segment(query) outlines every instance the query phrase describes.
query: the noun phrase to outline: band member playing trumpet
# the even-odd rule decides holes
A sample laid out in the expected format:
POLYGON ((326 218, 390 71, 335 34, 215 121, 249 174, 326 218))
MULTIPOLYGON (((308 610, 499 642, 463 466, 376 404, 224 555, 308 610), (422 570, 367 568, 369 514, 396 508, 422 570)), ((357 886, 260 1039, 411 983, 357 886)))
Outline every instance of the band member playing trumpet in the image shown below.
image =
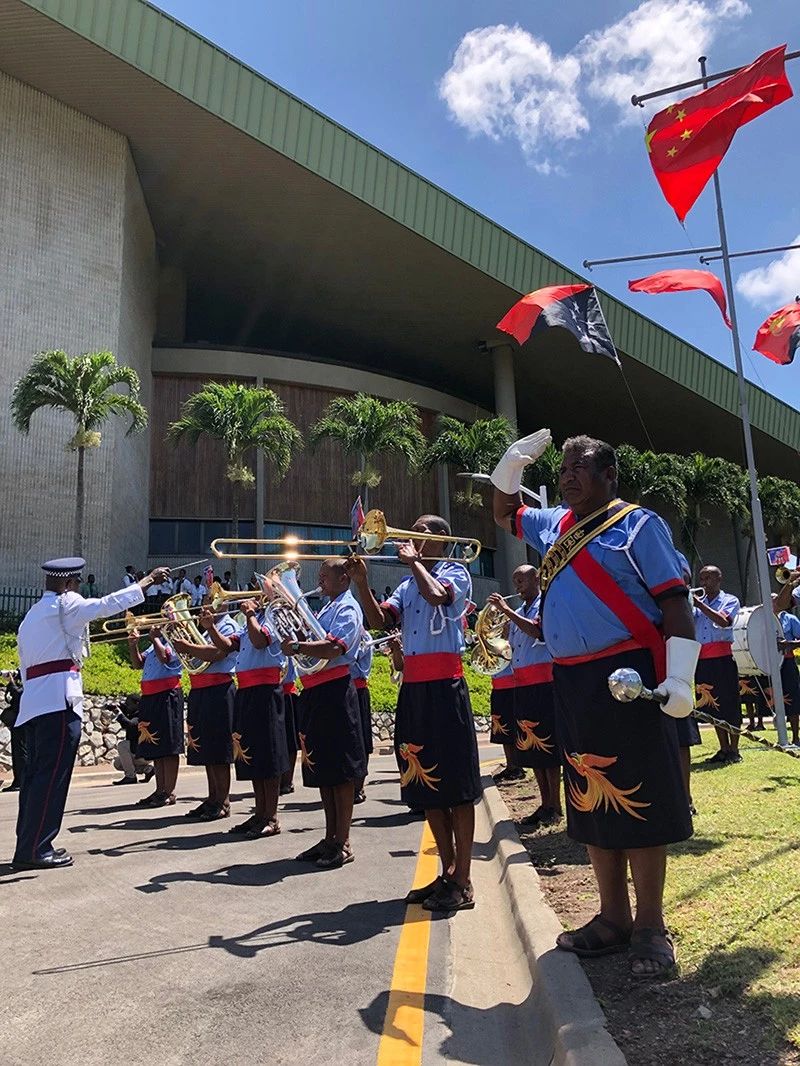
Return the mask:
POLYGON ((318 612, 317 619, 327 630, 327 640, 283 640, 283 654, 309 656, 327 661, 328 665, 317 673, 304 674, 299 706, 301 763, 304 785, 319 789, 325 814, 325 837, 300 854, 297 860, 316 863, 319 869, 335 869, 353 861, 354 855, 349 839, 352 817, 355 783, 366 776, 366 758, 357 693, 349 673, 363 632, 363 618, 361 609, 350 591, 350 580, 345 559, 333 557, 324 561, 319 572, 319 588, 330 601, 318 612))
MULTIPOLYGON (((211 663, 206 671, 190 674, 187 720, 187 765, 205 767, 209 796, 185 816, 207 822, 230 817, 230 768, 233 761, 233 710, 236 690, 232 679, 238 653, 233 647, 227 652, 211 643, 197 644, 174 638, 173 647, 177 652, 211 663)), ((232 637, 236 632, 236 625, 227 613, 217 620, 207 604, 200 613, 199 624, 206 632, 213 624, 221 636, 232 637)))
POLYGON ((284 719, 286 734, 289 765, 285 773, 281 777, 279 795, 286 795, 294 792, 293 780, 299 746, 298 733, 297 703, 298 699, 297 670, 294 661, 291 657, 286 657, 282 685, 284 704, 284 719))
POLYGON ((514 701, 514 673, 510 659, 506 666, 498 673, 491 676, 490 713, 490 742, 502 745, 506 761, 504 767, 493 775, 494 782, 520 780, 526 778, 525 770, 517 764, 514 740, 515 734, 514 701))
POLYGON ((359 646, 354 660, 350 667, 350 674, 357 692, 366 759, 365 764, 365 777, 355 782, 355 794, 354 803, 359 804, 366 801, 364 788, 369 757, 373 751, 371 703, 368 681, 373 659, 373 649, 369 640, 362 642, 359 646))
POLYGON ((552 655, 557 738, 565 766, 568 834, 587 846, 600 894, 600 913, 582 927, 558 936, 557 947, 586 957, 630 950, 632 976, 646 978, 669 972, 675 965, 674 946, 664 923, 663 904, 667 845, 690 837, 692 829, 679 757, 674 718, 692 713, 694 670, 699 650, 678 557, 666 524, 652 511, 618 500, 616 455, 611 445, 582 435, 565 441, 558 485, 564 505, 541 510, 524 506, 519 492, 523 470, 543 453, 551 439, 544 429, 511 445, 492 473, 495 518, 500 527, 518 534, 544 556, 540 572, 542 595, 540 614, 544 641, 552 655), (621 708, 609 692, 608 677, 617 667, 632 667, 668 698, 662 707, 640 700, 621 708), (631 913, 627 877, 630 865, 636 900, 635 915, 631 913))
POLYGON ((534 566, 524 564, 515 570, 512 578, 514 586, 522 600, 520 611, 514 611, 498 593, 490 596, 488 600, 509 618, 509 639, 512 647, 514 736, 515 754, 518 765, 533 768, 540 794, 540 807, 521 821, 525 825, 548 824, 561 819, 563 815, 561 800, 561 763, 555 736, 552 679, 552 658, 542 638, 538 615, 541 601, 538 574, 534 566))
MULTIPOLYGON (((739 600, 721 589, 722 573, 718 566, 708 565, 702 568, 699 575, 700 586, 704 591, 704 596, 692 595, 696 634, 696 638, 702 645, 695 678, 696 703, 699 710, 703 710, 737 728, 741 727, 742 720, 738 671, 732 654, 733 632, 732 627, 740 608, 739 600)), ((738 751, 739 736, 716 728, 720 749, 706 761, 712 764, 726 765, 741 762, 742 758, 738 751)))
POLYGON ((365 561, 356 557, 348 560, 370 628, 389 629, 401 624, 404 665, 403 680, 398 697, 394 743, 401 779, 401 798, 410 808, 424 810, 439 852, 443 872, 433 883, 408 893, 406 902, 421 903, 428 910, 448 912, 475 906, 470 869, 474 830, 474 804, 482 792, 474 722, 461 659, 464 646, 463 619, 471 593, 471 579, 466 566, 454 560, 443 560, 444 542, 423 539, 426 533, 450 535, 450 525, 440 516, 423 515, 414 523, 413 531, 423 537, 399 545, 397 558, 412 571, 382 605, 377 602, 370 591, 365 561))
POLYGON ((235 696, 232 739, 236 781, 252 781, 256 809, 253 815, 230 829, 231 833, 242 834, 249 839, 276 835, 281 831, 277 815, 280 780, 290 767, 284 718, 284 701, 280 670, 285 660, 277 634, 267 624, 264 610, 259 610, 254 600, 244 599, 239 606, 246 620, 229 636, 223 635, 211 619, 206 628, 214 646, 226 655, 232 650, 238 651, 236 662, 237 691, 235 696))
POLYGON ((140 807, 161 807, 174 804, 180 757, 184 752, 184 705, 181 687, 182 663, 157 626, 152 626, 149 632, 151 644, 143 653, 139 647, 140 633, 135 627, 128 635, 128 649, 131 666, 142 671, 141 683, 141 695, 137 717, 139 734, 137 750, 139 757, 153 762, 155 770, 155 792, 137 802, 140 807))

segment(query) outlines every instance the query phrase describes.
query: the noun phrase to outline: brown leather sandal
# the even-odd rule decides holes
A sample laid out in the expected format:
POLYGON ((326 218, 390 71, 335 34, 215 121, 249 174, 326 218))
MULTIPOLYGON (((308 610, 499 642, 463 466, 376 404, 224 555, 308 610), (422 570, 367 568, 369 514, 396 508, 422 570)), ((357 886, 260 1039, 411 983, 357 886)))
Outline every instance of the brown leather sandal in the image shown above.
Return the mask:
POLYGON ((677 969, 676 955, 673 941, 668 929, 641 928, 633 931, 630 941, 630 966, 631 976, 637 979, 649 979, 675 976, 677 969), (656 963, 658 968, 652 971, 634 970, 635 963, 645 961, 656 963), (655 940, 664 940, 665 944, 657 944, 655 940))
POLYGON ((621 952, 627 949, 631 942, 631 931, 626 931, 598 913, 583 926, 575 930, 566 931, 557 937, 556 946, 560 949, 584 958, 592 958, 621 952), (594 927, 600 925, 614 934, 614 939, 610 941, 602 938, 594 927), (565 937, 571 938, 572 944, 566 942, 565 937))

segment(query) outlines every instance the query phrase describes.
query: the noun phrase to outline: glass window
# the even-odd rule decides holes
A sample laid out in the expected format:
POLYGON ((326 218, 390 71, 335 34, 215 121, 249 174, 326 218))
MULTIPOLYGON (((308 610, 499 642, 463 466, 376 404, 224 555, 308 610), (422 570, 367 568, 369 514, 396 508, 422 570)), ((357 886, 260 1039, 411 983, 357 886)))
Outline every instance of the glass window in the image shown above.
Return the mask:
POLYGON ((175 554, 175 524, 173 520, 150 520, 149 527, 149 556, 163 556, 175 554))
POLYGON ((176 544, 176 554, 197 554, 206 550, 207 545, 203 543, 202 530, 202 523, 198 521, 181 520, 176 522, 177 531, 176 544))

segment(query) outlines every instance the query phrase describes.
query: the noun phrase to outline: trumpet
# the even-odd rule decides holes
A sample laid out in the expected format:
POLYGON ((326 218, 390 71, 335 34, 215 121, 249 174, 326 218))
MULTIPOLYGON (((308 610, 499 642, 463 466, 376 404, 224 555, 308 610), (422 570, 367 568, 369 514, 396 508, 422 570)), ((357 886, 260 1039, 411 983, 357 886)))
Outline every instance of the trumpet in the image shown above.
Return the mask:
MULTIPOLYGON (((217 538, 211 542, 210 549, 215 558, 260 559, 280 559, 292 562, 303 560, 321 560, 319 551, 305 553, 298 549, 311 546, 317 549, 328 548, 347 548, 352 555, 358 550, 364 553, 365 561, 380 561, 393 560, 395 556, 378 554, 385 545, 408 541, 447 543, 463 545, 463 562, 468 563, 474 561, 479 556, 482 546, 480 541, 474 538, 460 537, 449 535, 424 533, 391 527, 387 523, 384 513, 379 510, 371 510, 367 514, 355 537, 350 540, 333 539, 327 540, 304 539, 290 535, 283 538, 217 538), (230 551, 239 545, 261 548, 279 546, 280 551, 269 551, 257 550, 250 552, 230 551)), ((439 557, 422 557, 429 560, 439 557)))

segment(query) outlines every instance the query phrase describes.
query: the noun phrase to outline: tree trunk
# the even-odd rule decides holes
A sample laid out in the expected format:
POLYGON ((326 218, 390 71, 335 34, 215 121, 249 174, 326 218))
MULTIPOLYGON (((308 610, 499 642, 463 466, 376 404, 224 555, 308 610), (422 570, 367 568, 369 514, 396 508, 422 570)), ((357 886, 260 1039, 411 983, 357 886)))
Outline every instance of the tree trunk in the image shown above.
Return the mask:
POLYGON ((362 487, 362 505, 365 515, 369 510, 369 487, 366 480, 367 474, 367 458, 364 453, 360 453, 359 459, 364 480, 362 487))
MULTIPOLYGON (((240 493, 241 486, 239 481, 233 481, 233 502, 232 535, 232 539, 238 539, 239 535, 240 493)), ((238 590, 238 568, 236 555, 234 555, 231 562, 231 567, 232 587, 238 590)))
POLYGON ((85 459, 85 446, 79 446, 78 451, 75 518, 73 538, 73 552, 75 556, 83 557, 83 536, 85 501, 85 477, 84 473, 85 459))

